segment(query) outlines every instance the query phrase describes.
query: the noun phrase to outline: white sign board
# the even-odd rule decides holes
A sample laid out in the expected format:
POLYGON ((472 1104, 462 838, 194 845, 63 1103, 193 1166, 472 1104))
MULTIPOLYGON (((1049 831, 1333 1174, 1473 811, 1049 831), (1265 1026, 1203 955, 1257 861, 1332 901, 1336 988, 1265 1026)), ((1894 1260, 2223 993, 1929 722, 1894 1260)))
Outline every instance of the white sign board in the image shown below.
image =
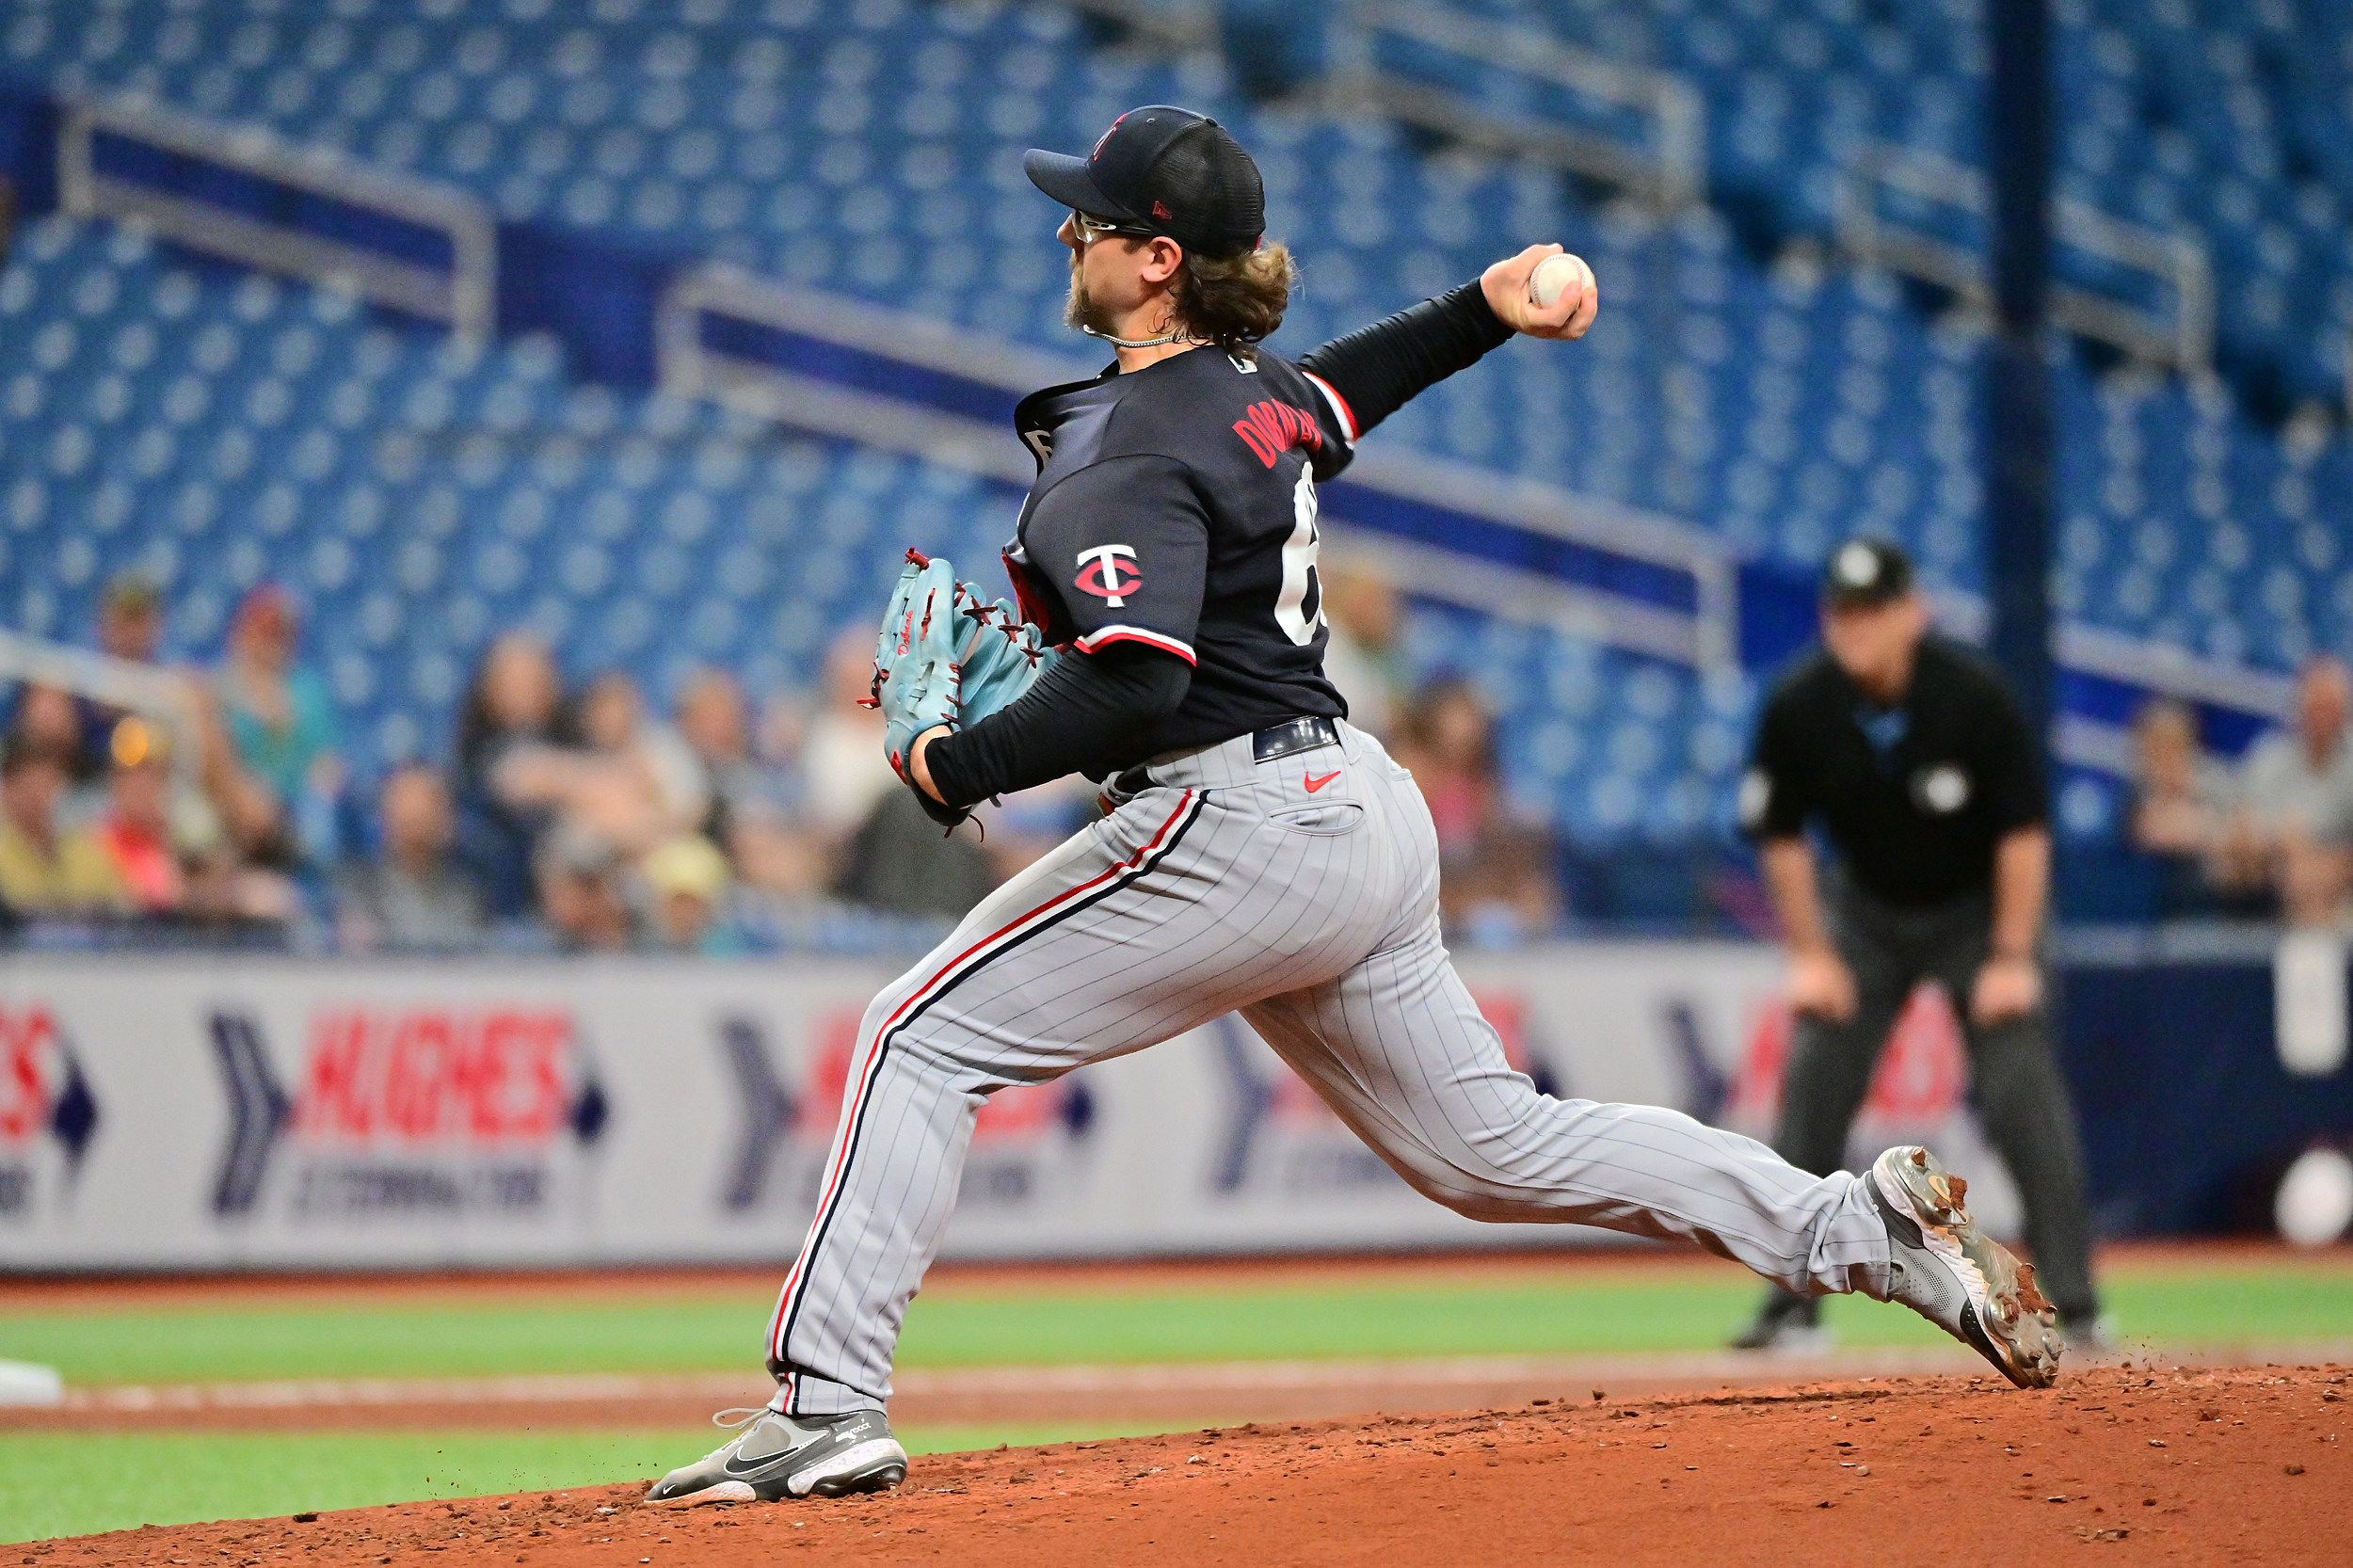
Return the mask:
MULTIPOLYGON (((104 959, 40 955, 0 962, 0 1267, 48 1269, 391 1266, 787 1259, 806 1228, 861 1012, 888 974, 863 966, 637 960, 392 963, 240 958, 104 959)), ((1480 1225, 1413 1194, 1239 1020, 1228 1018, 1152 1049, 993 1097, 981 1112, 946 1256, 1012 1257, 1511 1244, 1561 1239, 1558 1227, 1480 1225)), ((1787 1030, 1771 952, 1739 944, 1578 945, 1465 960, 1463 972, 1519 1066, 1559 1096, 1669 1104, 1753 1133, 1769 1134, 1787 1030)), ((1966 1172, 1988 1223, 2006 1227, 2016 1208, 1960 1102, 1964 1072, 1949 1012, 1926 992, 1896 1032, 1854 1147, 1927 1137, 1966 1172)))

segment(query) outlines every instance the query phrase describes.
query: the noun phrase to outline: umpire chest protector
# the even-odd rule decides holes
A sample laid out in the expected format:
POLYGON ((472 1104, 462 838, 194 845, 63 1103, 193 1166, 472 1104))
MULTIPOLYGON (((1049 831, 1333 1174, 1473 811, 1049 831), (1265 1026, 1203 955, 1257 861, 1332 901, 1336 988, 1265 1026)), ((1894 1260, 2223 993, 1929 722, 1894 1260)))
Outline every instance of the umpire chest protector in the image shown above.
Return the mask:
POLYGON ((1005 558, 1024 614, 1050 644, 1091 653, 1124 643, 1160 650, 1193 665, 1192 685, 1179 710, 1150 735, 1144 756, 1210 744, 1300 716, 1345 717, 1345 704, 1321 671, 1326 632, 1317 574, 1317 482, 1337 475, 1351 458, 1347 426, 1334 398, 1297 367, 1262 350, 1234 355, 1204 345, 1128 373, 1048 389, 1026 397, 1016 411, 1016 430, 1040 465, 1005 558))

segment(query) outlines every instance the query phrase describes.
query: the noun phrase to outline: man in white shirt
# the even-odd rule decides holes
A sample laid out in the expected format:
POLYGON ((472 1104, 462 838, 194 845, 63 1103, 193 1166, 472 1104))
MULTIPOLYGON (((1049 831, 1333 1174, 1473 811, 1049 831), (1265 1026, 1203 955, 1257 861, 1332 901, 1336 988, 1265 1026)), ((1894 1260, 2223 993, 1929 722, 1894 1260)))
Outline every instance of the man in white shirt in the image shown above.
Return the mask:
POLYGON ((2323 655, 2308 662, 2297 678, 2290 728, 2265 735, 2248 752, 2239 773, 2239 804, 2223 846, 2224 864, 2247 880, 2270 880, 2278 888, 2290 921, 2306 926, 2331 922, 2353 880, 2353 749, 2347 745, 2348 714, 2353 712, 2353 678, 2340 660, 2323 655))

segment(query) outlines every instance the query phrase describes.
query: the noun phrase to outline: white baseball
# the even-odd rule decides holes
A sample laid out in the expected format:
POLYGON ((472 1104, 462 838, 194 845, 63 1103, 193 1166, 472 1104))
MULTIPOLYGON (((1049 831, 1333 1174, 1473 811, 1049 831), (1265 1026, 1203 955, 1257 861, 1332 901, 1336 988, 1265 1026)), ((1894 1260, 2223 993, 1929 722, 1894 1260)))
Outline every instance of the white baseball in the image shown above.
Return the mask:
POLYGON ((1553 305, 1567 287, 1579 277, 1579 269, 1571 257, 1564 253, 1546 258, 1534 270, 1529 280, 1529 297, 1538 308, 1548 308, 1553 305))

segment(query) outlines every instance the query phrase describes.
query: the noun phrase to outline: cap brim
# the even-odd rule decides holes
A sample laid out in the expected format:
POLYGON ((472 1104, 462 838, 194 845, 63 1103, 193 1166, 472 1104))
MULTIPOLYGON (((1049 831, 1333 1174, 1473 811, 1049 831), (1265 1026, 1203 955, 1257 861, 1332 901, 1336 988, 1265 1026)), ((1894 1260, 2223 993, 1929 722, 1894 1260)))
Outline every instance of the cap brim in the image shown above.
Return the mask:
POLYGON ((1031 150, 1024 153, 1023 169, 1033 184, 1059 204, 1097 216, 1133 221, 1135 216, 1105 196, 1092 181, 1086 158, 1039 150, 1031 150))
POLYGON ((1835 586, 1826 587, 1820 595, 1820 603, 1828 609, 1851 609, 1875 607, 1892 602, 1904 597, 1910 590, 1910 584, 1891 588, 1879 586, 1861 588, 1835 586))

